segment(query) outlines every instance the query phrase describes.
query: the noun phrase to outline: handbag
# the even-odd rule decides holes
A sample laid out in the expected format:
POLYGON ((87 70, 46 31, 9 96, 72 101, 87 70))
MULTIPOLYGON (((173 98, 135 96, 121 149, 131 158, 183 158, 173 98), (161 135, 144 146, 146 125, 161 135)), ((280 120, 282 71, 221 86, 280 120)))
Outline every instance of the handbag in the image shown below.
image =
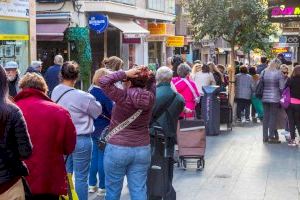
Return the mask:
MULTIPOLYGON (((79 198, 76 192, 73 181, 72 176, 72 174, 71 173, 67 173, 66 180, 67 178, 67 195, 61 195, 59 198, 59 200, 79 200, 79 198)), ((65 160, 65 166, 66 164, 66 163, 69 157, 69 155, 68 155, 65 160)))
POLYGON ((280 103, 283 108, 286 109, 288 108, 291 102, 290 88, 288 87, 286 87, 283 91, 281 99, 280 98, 280 103))
POLYGON ((134 114, 124 121, 117 126, 112 130, 109 133, 109 127, 106 127, 103 131, 101 135, 100 140, 98 142, 98 146, 100 150, 104 151, 104 150, 109 139, 124 129, 137 119, 141 114, 144 111, 141 109, 140 109, 134 113, 134 114))
MULTIPOLYGON (((12 161, 7 155, 6 150, 1 148, 0 151, 1 157, 7 164, 7 166, 13 169, 21 174, 27 174, 28 176, 28 172, 27 168, 22 165, 17 164, 12 161)), ((25 200, 31 200, 32 198, 32 193, 29 185, 25 177, 23 176, 21 176, 21 179, 24 190, 25 198, 25 200)), ((19 162, 21 162, 20 160, 19 162)))
POLYGON ((261 78, 258 83, 256 87, 255 94, 255 95, 258 99, 262 99, 263 98, 264 84, 264 79, 265 71, 264 71, 261 78))

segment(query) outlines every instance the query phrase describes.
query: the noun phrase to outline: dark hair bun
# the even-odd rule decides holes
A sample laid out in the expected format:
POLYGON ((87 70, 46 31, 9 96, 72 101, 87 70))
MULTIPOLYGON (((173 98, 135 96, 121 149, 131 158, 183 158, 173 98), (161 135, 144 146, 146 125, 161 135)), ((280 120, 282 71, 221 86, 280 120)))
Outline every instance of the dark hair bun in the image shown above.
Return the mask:
POLYGON ((67 61, 69 62, 65 62, 62 66, 61 71, 61 75, 63 79, 68 80, 74 80, 78 79, 79 75, 79 67, 77 63, 73 61, 67 61))

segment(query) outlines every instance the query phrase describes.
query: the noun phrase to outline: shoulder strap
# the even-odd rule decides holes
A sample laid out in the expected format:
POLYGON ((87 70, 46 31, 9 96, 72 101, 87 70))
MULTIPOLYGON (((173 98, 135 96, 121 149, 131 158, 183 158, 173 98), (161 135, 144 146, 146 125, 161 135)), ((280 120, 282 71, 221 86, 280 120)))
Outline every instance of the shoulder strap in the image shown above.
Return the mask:
POLYGON ((107 141, 112 137, 118 133, 123 130, 127 127, 139 117, 143 111, 144 110, 140 109, 139 110, 134 113, 134 114, 124 121, 114 128, 113 130, 109 132, 105 138, 105 141, 107 141))
POLYGON ((184 80, 182 78, 173 85, 176 86, 184 80))
POLYGON ((76 90, 73 88, 68 90, 67 90, 54 102, 57 103, 58 103, 64 95, 73 90, 76 90))
POLYGON ((191 91, 195 99, 198 98, 198 97, 194 89, 188 80, 184 79, 183 80, 187 85, 191 91))
POLYGON ((162 109, 157 113, 159 114, 154 115, 151 121, 151 124, 161 117, 161 116, 164 112, 168 110, 168 109, 172 104, 177 95, 176 94, 175 92, 174 92, 171 98, 170 97, 162 107, 162 109))

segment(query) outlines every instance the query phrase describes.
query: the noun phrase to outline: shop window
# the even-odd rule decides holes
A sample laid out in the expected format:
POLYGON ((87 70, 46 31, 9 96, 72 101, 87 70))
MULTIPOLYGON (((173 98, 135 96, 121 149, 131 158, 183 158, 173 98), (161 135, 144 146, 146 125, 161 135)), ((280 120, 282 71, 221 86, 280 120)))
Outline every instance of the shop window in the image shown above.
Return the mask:
POLYGON ((24 35, 28 35, 29 30, 28 29, 28 22, 26 21, 7 20, 6 20, 0 20, 0 25, 1 29, 0 30, 0 34, 16 34, 20 35, 20 34, 24 35))
POLYGON ((28 23, 27 21, 7 20, 0 20, 0 28, 1 26, 0 33, 0 65, 4 66, 6 62, 10 61, 14 61, 18 63, 21 74, 25 73, 28 67, 29 61, 29 33, 28 35, 29 30, 28 23))
POLYGON ((148 7, 147 5, 148 9, 150 9, 164 12, 165 10, 165 4, 166 4, 165 0, 148 0, 148 7))
POLYGON ((161 54, 162 42, 149 42, 148 45, 149 62, 149 66, 157 66, 155 67, 161 66, 161 54))
POLYGON ((148 9, 160 11, 169 13, 174 14, 175 14, 175 0, 148 0, 147 3, 147 7, 148 9))

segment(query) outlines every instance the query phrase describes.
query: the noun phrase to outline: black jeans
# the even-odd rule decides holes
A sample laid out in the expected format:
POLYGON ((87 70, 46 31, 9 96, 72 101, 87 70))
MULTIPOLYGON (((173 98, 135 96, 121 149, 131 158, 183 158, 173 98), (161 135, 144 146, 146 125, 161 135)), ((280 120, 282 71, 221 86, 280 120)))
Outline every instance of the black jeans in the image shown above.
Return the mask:
POLYGON ((197 119, 201 119, 202 117, 201 116, 201 112, 202 98, 201 98, 199 103, 197 103, 195 108, 196 114, 197 119))
POLYGON ((287 110, 288 119, 289 123, 290 132, 291 136, 291 139, 294 140, 296 136, 296 127, 300 135, 300 105, 292 104, 291 104, 287 110))
POLYGON ((246 119, 250 119, 250 109, 251 101, 246 99, 237 99, 235 100, 237 104, 237 118, 240 119, 241 119, 241 115, 242 111, 245 111, 245 117, 246 119))
POLYGON ((59 196, 58 195, 46 194, 40 194, 38 195, 33 195, 32 200, 59 200, 59 196))
MULTIPOLYGON (((270 138, 276 139, 278 137, 277 134, 278 134, 277 131, 276 126, 277 116, 280 108, 280 104, 278 103, 263 103, 264 112, 263 125, 263 138, 264 140, 268 140, 270 138)), ((284 120, 283 118, 282 120, 284 120)))
POLYGON ((253 104, 251 104, 251 115, 252 119, 255 118, 256 118, 256 112, 255 108, 253 104))

